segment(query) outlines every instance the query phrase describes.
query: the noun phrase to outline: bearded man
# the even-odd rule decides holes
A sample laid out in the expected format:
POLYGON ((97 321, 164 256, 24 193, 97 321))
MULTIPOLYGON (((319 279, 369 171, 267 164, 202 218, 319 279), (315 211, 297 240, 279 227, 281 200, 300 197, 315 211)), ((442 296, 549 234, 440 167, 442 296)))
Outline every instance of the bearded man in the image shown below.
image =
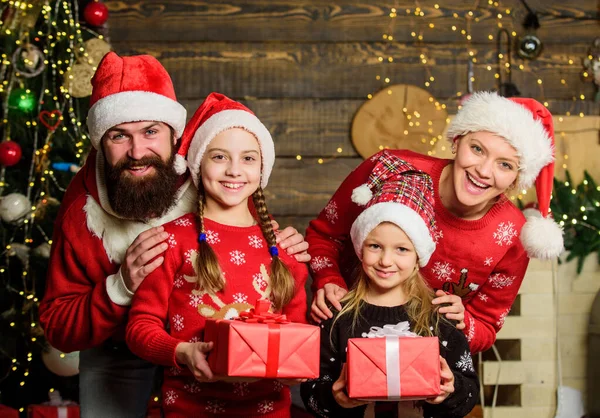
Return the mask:
MULTIPOLYGON (((40 320, 49 344, 64 352, 80 351, 80 401, 82 418, 117 418, 144 417, 155 374, 155 367, 132 354, 124 343, 124 331, 132 296, 145 277, 163 262, 162 254, 168 247, 168 237, 161 225, 196 209, 196 192, 187 172, 184 176, 177 175, 174 169, 174 159, 177 143, 185 127, 186 109, 177 102, 171 79, 162 65, 152 56, 120 57, 112 51, 103 58, 92 81, 93 89, 88 116, 90 138, 94 148, 66 191, 55 224, 45 295, 40 307, 40 320)), ((296 230, 290 227, 280 232, 278 237, 283 247, 300 261, 308 261, 307 244, 296 230)))

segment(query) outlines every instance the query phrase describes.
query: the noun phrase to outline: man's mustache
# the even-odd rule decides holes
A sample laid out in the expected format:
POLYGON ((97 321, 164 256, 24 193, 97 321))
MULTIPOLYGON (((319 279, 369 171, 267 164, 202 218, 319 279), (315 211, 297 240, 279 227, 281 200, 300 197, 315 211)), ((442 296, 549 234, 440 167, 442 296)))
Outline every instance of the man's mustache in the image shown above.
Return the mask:
POLYGON ((114 170, 123 171, 129 169, 134 169, 140 167, 146 166, 150 166, 159 167, 164 165, 164 162, 158 157, 149 156, 145 156, 140 159, 135 159, 127 158, 120 161, 113 167, 114 170))

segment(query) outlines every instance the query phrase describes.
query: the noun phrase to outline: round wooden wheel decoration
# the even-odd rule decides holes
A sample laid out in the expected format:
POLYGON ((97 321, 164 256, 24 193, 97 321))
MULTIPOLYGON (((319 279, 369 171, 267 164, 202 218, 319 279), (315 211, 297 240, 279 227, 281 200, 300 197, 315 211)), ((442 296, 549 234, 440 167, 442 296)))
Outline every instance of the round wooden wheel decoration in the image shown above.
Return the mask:
POLYGON ((427 91, 412 85, 398 84, 382 89, 360 107, 353 119, 351 131, 352 142, 357 151, 364 159, 385 148, 394 149, 406 149, 425 154, 432 149, 443 133, 446 126, 447 112, 427 91))

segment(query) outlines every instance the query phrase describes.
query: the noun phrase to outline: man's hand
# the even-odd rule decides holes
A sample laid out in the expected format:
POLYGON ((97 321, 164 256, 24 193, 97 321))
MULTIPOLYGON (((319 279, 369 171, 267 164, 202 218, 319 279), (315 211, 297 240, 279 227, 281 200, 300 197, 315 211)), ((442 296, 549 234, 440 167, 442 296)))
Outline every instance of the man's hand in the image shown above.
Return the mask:
POLYGON ((308 247, 308 243, 305 241, 303 236, 293 227, 289 226, 282 230, 279 230, 279 224, 274 220, 272 220, 273 229, 276 234, 276 241, 282 249, 285 249, 288 254, 294 256, 298 262, 305 263, 310 262, 310 256, 307 251, 308 247))
POLYGON ((362 401, 354 399, 349 398, 346 392, 347 379, 346 378, 346 365, 344 362, 340 376, 337 381, 333 383, 332 389, 332 393, 334 398, 339 405, 344 408, 352 408, 363 405, 370 403, 367 401, 362 401))
POLYGON ((164 228, 159 226, 140 233, 126 251, 125 257, 120 269, 124 282, 128 290, 135 292, 145 277, 161 265, 164 260, 164 256, 156 257, 164 252, 168 248, 168 244, 164 242, 168 237, 168 233, 164 232, 164 228))
POLYGON ((323 288, 318 290, 315 295, 311 307, 311 318, 317 323, 332 317, 333 315, 331 311, 327 306, 326 299, 339 311, 343 308, 339 302, 345 295, 349 291, 333 283, 326 283, 323 288))
POLYGON ((207 353, 213 348, 213 342, 195 342, 197 343, 182 342, 177 345, 176 350, 176 358, 177 362, 187 366, 197 380, 203 382, 212 381, 214 376, 206 360, 207 353))
POLYGON ((444 314, 448 320, 456 320, 456 328, 460 330, 464 329, 466 325, 464 321, 465 315, 465 309, 462 300, 458 295, 448 294, 442 290, 437 290, 435 294, 436 298, 431 301, 435 305, 444 305, 438 309, 439 314, 444 314))
POLYGON ((440 387, 441 391, 442 391, 440 395, 434 398, 426 399, 426 402, 433 404, 440 404, 451 395, 454 391, 454 375, 448 364, 444 358, 440 356, 441 378, 441 383, 440 387))

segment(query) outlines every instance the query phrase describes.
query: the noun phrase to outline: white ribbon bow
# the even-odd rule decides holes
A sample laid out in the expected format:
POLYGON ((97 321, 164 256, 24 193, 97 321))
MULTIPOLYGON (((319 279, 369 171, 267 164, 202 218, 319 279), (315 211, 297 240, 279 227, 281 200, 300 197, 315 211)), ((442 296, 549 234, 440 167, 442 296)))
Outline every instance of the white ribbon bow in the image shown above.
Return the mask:
POLYGON ((368 333, 362 333, 362 338, 377 338, 389 336, 402 337, 419 337, 416 333, 410 331, 410 325, 408 321, 402 321, 395 325, 387 324, 382 327, 373 326, 368 333))

